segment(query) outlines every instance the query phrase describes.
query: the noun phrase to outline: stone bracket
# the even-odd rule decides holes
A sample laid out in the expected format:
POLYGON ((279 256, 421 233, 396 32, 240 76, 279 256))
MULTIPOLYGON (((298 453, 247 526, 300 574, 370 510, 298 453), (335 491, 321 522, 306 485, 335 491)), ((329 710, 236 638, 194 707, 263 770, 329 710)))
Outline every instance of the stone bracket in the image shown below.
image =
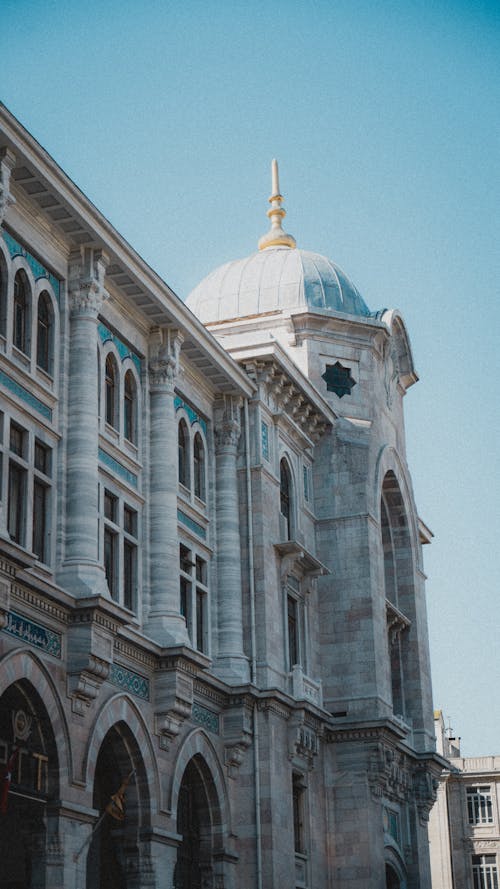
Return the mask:
POLYGON ((72 701, 72 711, 79 715, 84 715, 85 711, 97 697, 101 686, 108 677, 113 658, 113 634, 109 629, 97 624, 93 617, 92 611, 86 611, 81 614, 82 623, 75 622, 68 628, 68 663, 67 692, 72 701))
POLYGON ((240 767, 244 759, 245 753, 252 742, 253 733, 252 718, 252 708, 243 701, 234 705, 224 713, 222 722, 225 752, 225 762, 230 778, 236 778, 240 767))
POLYGON ((170 743, 179 735, 183 722, 191 717, 193 702, 193 679, 177 669, 156 672, 154 697, 155 703, 155 732, 159 738, 159 745, 161 749, 168 750, 170 743))
POLYGON ((288 726, 288 745, 289 759, 304 767, 311 769, 313 767, 314 757, 319 753, 319 736, 316 730, 306 719, 306 712, 303 708, 295 711, 290 718, 288 726))

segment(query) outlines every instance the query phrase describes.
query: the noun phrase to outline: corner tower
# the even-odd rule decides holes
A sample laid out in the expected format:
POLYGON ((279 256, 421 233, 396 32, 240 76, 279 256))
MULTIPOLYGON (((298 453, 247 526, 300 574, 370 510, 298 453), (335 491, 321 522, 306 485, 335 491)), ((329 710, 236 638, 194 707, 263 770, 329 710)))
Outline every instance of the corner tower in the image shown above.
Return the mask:
MULTIPOLYGON (((357 288, 336 264, 322 255, 296 247, 295 239, 282 228, 285 212, 279 186, 277 162, 272 161, 271 230, 259 240, 259 251, 216 269, 195 288, 186 302, 225 348, 258 380, 257 363, 272 347, 287 356, 304 388, 309 386, 331 419, 320 436, 303 445, 313 483, 306 517, 296 510, 294 540, 299 549, 302 543, 321 567, 308 603, 309 668, 321 686, 323 772, 326 784, 325 813, 329 828, 324 841, 335 882, 341 889, 381 889, 385 887, 430 887, 426 824, 433 797, 433 780, 440 770, 434 756, 434 735, 422 547, 432 536, 418 516, 406 456, 403 403, 406 392, 418 379, 403 318, 397 310, 370 311, 357 288)), ((262 648, 262 664, 272 647, 276 624, 267 618, 259 628, 269 645, 262 648)), ((258 681, 265 686, 277 681, 277 671, 261 669, 258 681)), ((251 440, 257 443, 266 425, 255 418, 251 440)), ((261 388, 260 397, 269 409, 273 397, 261 388)), ((259 447, 254 445, 254 470, 259 464, 259 447)), ((277 427, 279 410, 272 408, 272 421, 277 427)), ((262 586, 263 599, 269 595, 269 581, 262 586)), ((259 520, 265 523, 269 500, 259 520)), ((305 399, 294 416, 306 410, 305 399)))

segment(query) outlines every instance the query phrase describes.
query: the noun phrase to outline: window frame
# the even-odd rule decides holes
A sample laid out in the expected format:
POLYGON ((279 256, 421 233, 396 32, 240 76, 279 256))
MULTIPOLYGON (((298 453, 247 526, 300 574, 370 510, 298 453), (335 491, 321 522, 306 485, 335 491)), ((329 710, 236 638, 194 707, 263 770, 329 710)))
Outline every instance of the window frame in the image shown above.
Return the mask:
POLYGON ((493 799, 490 784, 475 784, 466 786, 466 797, 468 821, 469 825, 474 825, 478 826, 491 825, 494 823, 493 805, 493 799))
POLYGON ((210 602, 209 577, 209 562, 205 554, 201 554, 191 542, 179 540, 179 612, 184 617, 189 638, 193 648, 203 654, 210 656, 210 638, 209 607, 210 602))
POLYGON ((33 295, 32 289, 28 275, 26 271, 22 266, 15 270, 13 284, 12 319, 12 347, 29 359, 31 353, 31 308, 33 295), (21 282, 20 287, 22 287, 22 299, 21 301, 19 291, 16 287, 17 281, 21 282), (20 330, 18 327, 18 319, 20 316, 20 330))
POLYGON ((137 616, 139 612, 140 590, 140 550, 139 543, 141 511, 140 507, 131 497, 109 481, 102 478, 99 482, 99 509, 102 527, 100 534, 102 557, 102 562, 111 599, 137 616), (127 524, 127 515, 132 516, 132 524, 127 524), (131 567, 132 573, 130 578, 128 571, 131 567))

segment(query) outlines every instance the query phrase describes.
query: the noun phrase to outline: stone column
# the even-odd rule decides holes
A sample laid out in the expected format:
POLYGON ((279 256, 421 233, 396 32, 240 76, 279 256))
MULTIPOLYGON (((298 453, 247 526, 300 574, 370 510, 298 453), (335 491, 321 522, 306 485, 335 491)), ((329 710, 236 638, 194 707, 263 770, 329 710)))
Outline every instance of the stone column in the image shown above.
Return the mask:
POLYGON ((177 492, 178 488, 177 457, 178 442, 174 403, 174 385, 177 377, 182 336, 177 330, 157 329, 151 338, 149 372, 150 400, 150 611, 146 630, 156 641, 165 646, 190 644, 185 621, 180 611, 179 566, 179 549, 177 527, 177 492))
POLYGON ((240 420, 240 400, 231 396, 222 396, 216 406, 215 417, 216 480, 217 554, 218 649, 216 663, 217 671, 225 681, 244 682, 249 681, 249 664, 243 650, 243 620, 241 563, 237 470, 237 446, 241 431, 240 420))
MULTIPOLYGON (((10 180, 12 171, 15 167, 16 161, 15 155, 6 147, 0 149, 0 230, 3 224, 8 207, 15 203, 15 199, 10 192, 10 180)), ((7 528, 6 501, 6 493, 0 501, 0 537, 4 537, 10 540, 7 528)), ((6 312, 6 302, 3 307, 6 312)))
POLYGON ((70 327, 67 431, 66 442, 66 504, 65 557, 58 581, 78 596, 98 594, 109 595, 103 567, 99 562, 98 541, 98 411, 97 317, 107 294, 104 287, 104 278, 108 259, 103 253, 86 248, 70 257, 69 274, 69 289, 70 327))

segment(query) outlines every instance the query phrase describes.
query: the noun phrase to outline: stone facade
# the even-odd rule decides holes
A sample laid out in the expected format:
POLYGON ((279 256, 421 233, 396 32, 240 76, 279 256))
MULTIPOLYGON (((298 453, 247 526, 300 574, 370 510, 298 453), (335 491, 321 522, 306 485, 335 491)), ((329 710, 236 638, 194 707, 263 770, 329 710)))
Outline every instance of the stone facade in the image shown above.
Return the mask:
POLYGON ((433 889, 498 889, 499 881, 500 837, 500 756, 461 757, 460 752, 460 738, 453 737, 450 729, 446 729, 441 711, 435 711, 435 721, 438 752, 449 761, 440 778, 436 802, 429 819, 429 832, 432 884, 433 889))
MULTIPOLYGON (((339 308, 307 302, 277 311, 277 294, 270 285, 263 305, 232 314, 218 297, 218 319, 199 319, 139 257, 4 107, 0 106, 0 388, 1 412, 0 609, 0 758, 11 775, 1 848, 4 889, 27 887, 226 889, 328 889, 430 889, 427 821, 443 760, 435 754, 421 545, 432 536, 417 516, 405 452, 403 398, 415 375, 405 324, 397 312, 370 313, 352 285, 338 277, 350 301, 339 308)), ((273 241, 264 245, 265 262, 278 264, 295 243, 274 221, 273 241)), ((281 196, 273 195, 273 218, 282 219, 281 196)), ((196 313, 196 291, 188 302, 196 313)))

